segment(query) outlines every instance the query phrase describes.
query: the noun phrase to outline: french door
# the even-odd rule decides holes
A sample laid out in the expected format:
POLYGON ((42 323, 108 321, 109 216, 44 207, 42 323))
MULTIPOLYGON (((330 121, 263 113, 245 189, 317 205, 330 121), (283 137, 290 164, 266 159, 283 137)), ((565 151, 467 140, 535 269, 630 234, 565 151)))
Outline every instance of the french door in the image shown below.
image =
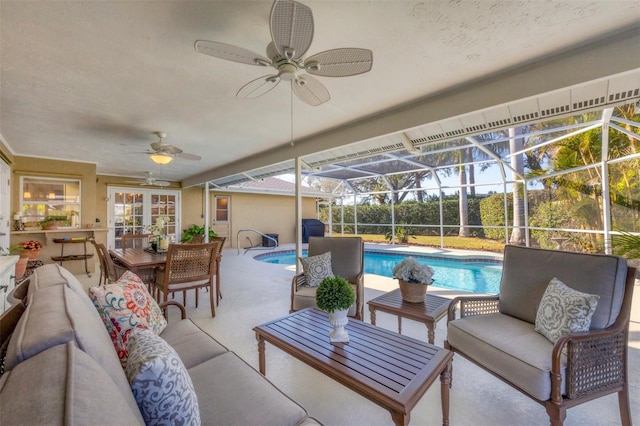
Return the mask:
POLYGON ((180 213, 181 209, 180 202, 180 191, 155 189, 137 189, 126 187, 108 187, 108 248, 121 248, 121 235, 149 233, 149 226, 154 225, 158 217, 164 217, 168 219, 165 225, 165 234, 179 241, 181 237, 180 213))

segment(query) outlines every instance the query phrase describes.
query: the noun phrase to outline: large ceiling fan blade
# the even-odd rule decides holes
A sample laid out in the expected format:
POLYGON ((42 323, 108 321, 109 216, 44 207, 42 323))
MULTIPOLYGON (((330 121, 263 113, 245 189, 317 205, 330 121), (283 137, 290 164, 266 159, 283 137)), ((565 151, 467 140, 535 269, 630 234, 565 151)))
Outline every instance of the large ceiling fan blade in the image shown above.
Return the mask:
POLYGON ((246 49, 236 46, 217 42, 202 40, 197 40, 194 47, 197 52, 223 59, 236 62, 253 65, 259 65, 266 66, 271 64, 271 60, 261 55, 246 49))
POLYGON ((246 84, 241 88, 239 90, 236 95, 237 97, 247 99, 254 99, 259 97, 265 94, 277 86, 280 82, 280 78, 276 75, 265 75, 254 80, 246 84))
POLYGON ((310 8, 300 3, 290 0, 275 0, 271 11, 270 22, 271 35, 276 48, 281 55, 290 59, 297 59, 305 54, 312 42, 314 33, 314 25, 313 16, 310 8))
POLYGON ((371 50, 359 48, 341 48, 324 51, 309 57, 305 61, 305 70, 311 74, 332 77, 339 77, 350 76, 364 73, 370 71, 372 67, 373 57, 371 50))
POLYGON ((303 101, 308 104, 313 106, 317 106, 330 100, 330 95, 325 86, 316 79, 308 75, 301 75, 295 80, 291 82, 293 92, 303 101))
POLYGON ((185 153, 181 152, 181 153, 175 155, 176 157, 189 160, 201 160, 202 157, 197 155, 185 153))

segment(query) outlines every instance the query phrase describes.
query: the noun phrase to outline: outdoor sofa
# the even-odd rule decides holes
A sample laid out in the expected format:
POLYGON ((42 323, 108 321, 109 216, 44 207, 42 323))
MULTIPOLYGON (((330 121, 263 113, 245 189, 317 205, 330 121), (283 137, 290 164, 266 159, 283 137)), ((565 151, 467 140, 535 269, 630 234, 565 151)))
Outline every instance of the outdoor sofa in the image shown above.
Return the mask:
MULTIPOLYGON (((24 424, 71 425, 76 424, 125 425, 144 424, 142 415, 113 343, 94 304, 76 277, 59 265, 49 264, 35 270, 30 280, 17 287, 13 295, 14 305, 0 318, 3 347, 5 373, 0 378, 0 421, 3 425, 24 424)), ((184 309, 177 302, 169 302, 180 306, 183 319, 169 322, 160 335, 178 355, 192 382, 192 388, 197 396, 200 421, 207 425, 297 425, 318 424, 304 409, 284 394, 256 370, 201 329, 189 319, 184 319, 184 309)), ((175 404, 185 404, 176 399, 175 404)), ((148 399, 154 398, 150 391, 148 399)))

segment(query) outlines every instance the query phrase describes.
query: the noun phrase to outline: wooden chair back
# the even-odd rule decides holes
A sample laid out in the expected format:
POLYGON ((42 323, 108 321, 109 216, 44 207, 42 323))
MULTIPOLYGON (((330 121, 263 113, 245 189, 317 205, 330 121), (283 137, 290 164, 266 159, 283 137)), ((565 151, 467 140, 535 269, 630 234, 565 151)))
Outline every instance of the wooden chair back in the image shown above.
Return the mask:
POLYGON ((213 279, 216 269, 216 258, 221 242, 215 241, 210 243, 194 244, 170 244, 168 249, 165 267, 157 275, 156 286, 162 294, 162 301, 167 301, 169 292, 182 291, 184 295, 187 290, 196 289, 196 308, 198 301, 198 288, 205 288, 209 289, 212 318, 215 314, 213 279))
POLYGON ((128 248, 139 248, 143 249, 148 247, 150 242, 149 240, 152 234, 125 234, 121 236, 122 245, 122 249, 125 250, 128 248))
POLYGON ((101 243, 97 243, 94 239, 90 239, 90 241, 93 245, 100 262, 101 272, 99 284, 106 284, 117 281, 126 269, 121 267, 117 267, 110 255, 105 245, 101 243))

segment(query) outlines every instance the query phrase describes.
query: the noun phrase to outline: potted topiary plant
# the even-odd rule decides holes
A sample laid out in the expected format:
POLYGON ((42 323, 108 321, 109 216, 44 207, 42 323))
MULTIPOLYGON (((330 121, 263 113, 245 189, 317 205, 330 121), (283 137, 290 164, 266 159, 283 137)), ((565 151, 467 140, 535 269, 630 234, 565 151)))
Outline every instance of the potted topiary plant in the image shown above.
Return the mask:
POLYGON ((349 338, 348 334, 344 328, 348 321, 347 314, 349 309, 355 301, 355 292, 353 288, 346 279, 336 276, 323 279, 316 290, 316 303, 319 308, 329 313, 329 322, 334 327, 329 335, 331 343, 342 342, 348 342, 349 338))
POLYGON ((398 280, 401 293, 404 301, 415 303, 424 302, 428 285, 430 285, 433 281, 434 270, 427 265, 419 262, 414 258, 410 256, 404 259, 393 268, 393 277, 398 280))

